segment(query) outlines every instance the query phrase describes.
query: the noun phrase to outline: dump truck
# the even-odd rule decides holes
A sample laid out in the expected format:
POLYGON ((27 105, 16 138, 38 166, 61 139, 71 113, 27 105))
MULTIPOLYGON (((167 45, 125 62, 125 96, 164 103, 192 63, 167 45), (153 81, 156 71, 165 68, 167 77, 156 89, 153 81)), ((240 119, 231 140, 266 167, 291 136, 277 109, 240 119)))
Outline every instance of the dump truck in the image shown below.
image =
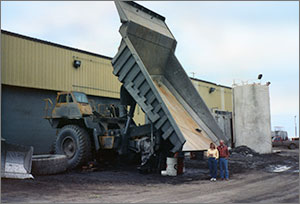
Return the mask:
POLYGON ((56 102, 54 107, 47 105, 54 103, 49 99, 45 99, 46 103, 45 110, 45 117, 50 123, 52 127, 57 129, 57 136, 53 145, 55 154, 63 154, 67 156, 68 160, 68 168, 71 169, 78 167, 94 159, 99 159, 105 155, 109 155, 112 151, 120 155, 125 155, 134 158, 133 154, 143 153, 142 160, 143 160, 142 167, 147 162, 150 151, 150 140, 156 132, 149 124, 137 126, 132 119, 134 115, 135 103, 126 91, 121 86, 121 105, 118 106, 113 104, 109 105, 105 105, 104 111, 96 111, 91 105, 85 93, 76 91, 64 92, 58 92, 56 102), (49 117, 48 115, 49 109, 52 109, 49 117))
MULTIPOLYGON (((211 142, 217 144, 220 139, 227 140, 205 103, 195 88, 174 54, 177 42, 167 26, 164 17, 134 2, 127 2, 115 1, 122 25, 120 31, 122 38, 118 51, 112 61, 113 73, 121 83, 120 94, 120 104, 109 106, 110 114, 104 115, 92 109, 85 93, 73 91, 58 93, 55 105, 50 116, 45 117, 57 131, 57 137, 54 145, 55 153, 64 154, 68 157, 69 168, 75 168, 94 158, 104 157, 105 152, 115 152, 123 158, 130 158, 134 155, 140 155, 140 170, 155 169, 159 171, 164 167, 166 157, 172 157, 175 153, 183 151, 201 151, 206 150, 211 142), (133 119, 134 111, 137 104, 146 115, 148 122, 144 125, 137 126, 133 119)), ((49 103, 53 104, 50 100, 46 99, 49 103)))

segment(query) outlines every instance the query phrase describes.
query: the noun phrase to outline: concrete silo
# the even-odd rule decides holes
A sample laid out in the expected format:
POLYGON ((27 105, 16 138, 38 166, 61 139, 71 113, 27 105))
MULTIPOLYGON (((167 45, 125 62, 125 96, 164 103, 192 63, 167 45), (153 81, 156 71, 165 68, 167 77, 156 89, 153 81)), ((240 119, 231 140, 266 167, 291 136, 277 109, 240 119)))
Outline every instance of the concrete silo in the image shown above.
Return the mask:
POLYGON ((271 153, 272 149, 271 134, 270 105, 269 88, 267 85, 253 84, 249 84, 238 86, 233 86, 233 113, 234 133, 234 137, 235 147, 245 145, 253 149, 259 153, 271 153))

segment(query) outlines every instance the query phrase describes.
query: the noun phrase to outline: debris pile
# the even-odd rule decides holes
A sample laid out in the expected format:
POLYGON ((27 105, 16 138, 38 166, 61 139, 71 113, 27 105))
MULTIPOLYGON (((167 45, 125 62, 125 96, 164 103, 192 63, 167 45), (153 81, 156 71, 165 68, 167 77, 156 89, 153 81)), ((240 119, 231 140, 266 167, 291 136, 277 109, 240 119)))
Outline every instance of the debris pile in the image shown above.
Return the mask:
POLYGON ((281 154, 277 153, 264 154, 260 154, 250 148, 246 146, 240 146, 230 150, 229 165, 229 170, 232 173, 239 173, 244 172, 248 170, 258 170, 263 169, 269 172, 283 172, 292 167, 296 167, 291 170, 297 169, 298 163, 298 159, 297 154, 293 155, 290 155, 288 159, 281 154))
POLYGON ((241 146, 237 147, 233 149, 230 150, 231 157, 232 155, 233 157, 236 156, 248 157, 259 156, 259 153, 258 153, 252 149, 246 146, 241 146))

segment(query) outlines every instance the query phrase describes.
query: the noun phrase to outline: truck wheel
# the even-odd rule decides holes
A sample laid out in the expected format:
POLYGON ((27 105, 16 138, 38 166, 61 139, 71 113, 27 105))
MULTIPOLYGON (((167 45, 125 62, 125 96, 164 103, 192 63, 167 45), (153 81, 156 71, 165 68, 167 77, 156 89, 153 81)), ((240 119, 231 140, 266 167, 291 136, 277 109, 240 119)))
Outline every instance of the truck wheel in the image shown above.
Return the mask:
POLYGON ((33 175, 44 175, 55 174, 60 173, 66 171, 67 167, 67 157, 64 155, 55 155, 50 154, 46 155, 33 155, 32 160, 32 170, 31 170, 33 175))
POLYGON ((89 161, 90 158, 91 160, 91 142, 88 134, 87 131, 80 127, 76 125, 67 125, 62 128, 58 134, 57 139, 56 137, 55 150, 56 154, 63 154, 67 156, 68 162, 68 169, 73 169, 78 167, 89 161))
POLYGON ((296 147, 296 145, 292 143, 291 145, 290 143, 289 147, 288 145, 289 149, 295 149, 296 147))

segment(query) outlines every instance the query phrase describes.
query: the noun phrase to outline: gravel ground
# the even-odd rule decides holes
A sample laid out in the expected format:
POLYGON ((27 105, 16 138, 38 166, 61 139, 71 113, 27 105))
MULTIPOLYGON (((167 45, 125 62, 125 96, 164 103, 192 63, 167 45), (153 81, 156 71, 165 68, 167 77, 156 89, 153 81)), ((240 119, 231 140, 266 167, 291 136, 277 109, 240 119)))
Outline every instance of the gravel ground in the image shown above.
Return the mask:
POLYGON ((276 203, 299 203, 299 150, 294 150, 282 149, 281 153, 277 153, 262 155, 257 155, 252 152, 245 153, 245 150, 238 153, 232 152, 229 162, 230 180, 224 181, 210 182, 208 173, 206 160, 191 160, 186 157, 185 164, 186 170, 184 174, 176 177, 166 177, 156 174, 139 174, 134 166, 104 166, 93 169, 78 170, 62 174, 45 176, 35 176, 35 180, 23 180, 1 179, 1 203, 19 202, 30 203, 52 203, 56 202, 79 203, 95 203, 104 202, 108 203, 112 202, 117 203, 159 203, 163 202, 196 203, 203 202, 218 203, 230 202, 247 203, 255 202, 276 203))

